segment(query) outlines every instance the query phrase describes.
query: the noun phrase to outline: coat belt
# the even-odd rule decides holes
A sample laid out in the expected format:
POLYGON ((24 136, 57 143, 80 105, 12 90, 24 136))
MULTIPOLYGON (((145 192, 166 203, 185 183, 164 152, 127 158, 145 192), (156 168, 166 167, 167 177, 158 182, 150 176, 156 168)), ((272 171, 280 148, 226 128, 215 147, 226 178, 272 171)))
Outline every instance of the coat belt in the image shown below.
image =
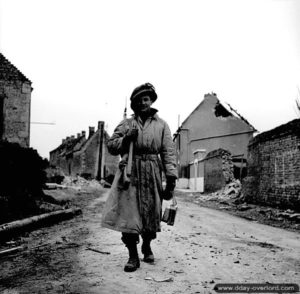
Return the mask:
POLYGON ((141 154, 139 155, 138 154, 134 155, 135 160, 136 159, 139 159, 144 161, 149 160, 157 160, 159 158, 158 155, 159 154, 141 154))

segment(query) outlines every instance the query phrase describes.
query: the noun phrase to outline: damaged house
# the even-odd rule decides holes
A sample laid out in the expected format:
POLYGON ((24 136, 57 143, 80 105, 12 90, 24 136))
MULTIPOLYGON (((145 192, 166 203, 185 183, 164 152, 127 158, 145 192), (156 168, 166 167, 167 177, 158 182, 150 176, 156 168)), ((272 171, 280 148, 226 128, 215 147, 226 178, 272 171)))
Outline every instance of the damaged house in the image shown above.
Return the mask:
POLYGON ((178 187, 184 188, 188 188, 202 192, 205 190, 205 178, 212 182, 218 183, 221 179, 217 176, 216 169, 229 169, 229 174, 233 168, 236 177, 241 178, 245 176, 245 169, 247 154, 247 147, 250 140, 256 130, 250 123, 234 110, 230 107, 228 108, 221 104, 215 93, 205 95, 203 100, 187 118, 183 122, 174 135, 174 140, 176 147, 179 178, 178 187), (226 157, 229 161, 224 165, 224 161, 226 157), (205 158, 207 159, 205 165, 205 158))
POLYGON ((87 139, 85 130, 75 136, 72 136, 62 140, 62 144, 50 152, 50 166, 59 168, 65 175, 74 176, 80 175, 86 178, 99 180, 104 179, 111 183, 119 162, 119 157, 111 155, 108 151, 107 147, 107 143, 109 136, 104 129, 104 121, 99 121, 97 130, 93 127, 89 127, 89 133, 87 139))
POLYGON ((29 147, 30 141, 30 108, 32 87, 31 86, 31 81, 16 68, 10 61, 6 59, 2 53, 0 53, 0 138, 1 140, 19 144, 23 147, 29 147))
POLYGON ((271 130, 260 134, 251 140, 249 144, 248 161, 248 176, 244 179, 243 186, 243 194, 247 202, 276 207, 288 208, 300 211, 300 119, 296 119, 271 130))

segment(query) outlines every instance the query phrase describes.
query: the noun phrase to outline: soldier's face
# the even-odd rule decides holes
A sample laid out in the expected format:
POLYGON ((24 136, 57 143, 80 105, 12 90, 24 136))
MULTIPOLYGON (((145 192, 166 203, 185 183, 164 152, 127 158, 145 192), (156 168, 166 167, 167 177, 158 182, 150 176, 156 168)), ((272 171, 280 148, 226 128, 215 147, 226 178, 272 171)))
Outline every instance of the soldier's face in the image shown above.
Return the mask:
POLYGON ((145 113, 149 111, 151 107, 152 103, 152 101, 150 97, 148 96, 143 96, 139 98, 137 102, 137 112, 141 113, 145 113))

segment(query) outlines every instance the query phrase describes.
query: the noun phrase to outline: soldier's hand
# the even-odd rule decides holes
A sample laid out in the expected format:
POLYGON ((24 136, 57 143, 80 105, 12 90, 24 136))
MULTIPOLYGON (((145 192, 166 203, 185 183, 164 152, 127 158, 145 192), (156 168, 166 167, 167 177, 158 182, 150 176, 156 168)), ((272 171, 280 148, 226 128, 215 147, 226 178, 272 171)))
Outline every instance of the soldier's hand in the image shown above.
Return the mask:
POLYGON ((175 188, 176 184, 176 178, 174 177, 167 177, 166 184, 166 190, 171 191, 169 192, 173 192, 175 188))
POLYGON ((138 134, 138 129, 136 128, 131 128, 131 130, 130 128, 126 134, 126 136, 129 141, 133 141, 137 138, 138 134))
POLYGON ((129 129, 127 133, 125 135, 123 139, 123 140, 122 144, 124 148, 128 148, 130 144, 131 141, 135 141, 138 135, 138 129, 136 128, 132 128, 130 129, 129 129))
POLYGON ((174 177, 167 177, 166 182, 166 187, 163 193, 163 199, 165 200, 169 200, 173 198, 174 191, 176 184, 176 178, 174 177))

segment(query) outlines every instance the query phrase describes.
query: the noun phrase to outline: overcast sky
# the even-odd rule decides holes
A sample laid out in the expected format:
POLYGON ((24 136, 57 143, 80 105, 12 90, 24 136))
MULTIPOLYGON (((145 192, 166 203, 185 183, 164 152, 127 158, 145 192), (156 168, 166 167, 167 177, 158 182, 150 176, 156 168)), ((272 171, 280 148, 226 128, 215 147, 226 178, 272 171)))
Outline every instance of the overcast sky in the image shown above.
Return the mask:
POLYGON ((153 0, 149 1, 135 0, 0 0, 0 51, 32 81, 34 90, 32 94, 31 115, 32 122, 56 123, 52 125, 31 124, 31 146, 37 149, 43 157, 49 157, 49 151, 57 147, 66 136, 70 136, 96 125, 99 120, 105 120, 109 135, 122 118, 126 96, 128 100, 133 88, 144 82, 152 82, 157 89, 158 99, 153 106, 159 109, 159 115, 169 123, 172 133, 177 130, 179 114, 181 123, 202 100, 206 93, 215 92, 220 100, 228 103, 240 113, 260 132, 265 131, 297 118, 295 99, 300 96, 300 15, 300 0, 153 0))

